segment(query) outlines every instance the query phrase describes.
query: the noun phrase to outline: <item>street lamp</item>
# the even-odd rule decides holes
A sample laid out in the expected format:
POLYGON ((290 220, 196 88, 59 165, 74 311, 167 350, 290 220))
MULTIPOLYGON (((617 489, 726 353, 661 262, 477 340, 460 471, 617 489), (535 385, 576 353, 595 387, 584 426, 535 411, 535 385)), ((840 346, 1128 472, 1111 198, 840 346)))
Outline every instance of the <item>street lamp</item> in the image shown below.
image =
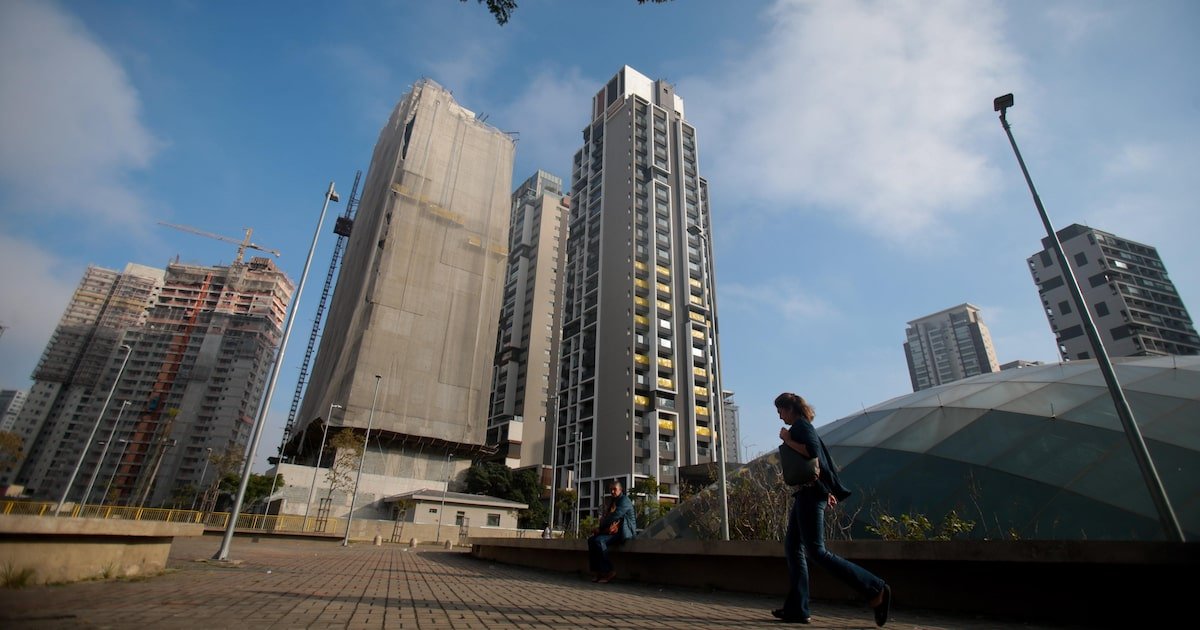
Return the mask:
MULTIPOLYGON (((197 487, 197 491, 204 486, 204 480, 209 462, 211 458, 212 448, 208 447, 206 450, 206 454, 201 474, 199 479, 199 483, 197 487)), ((196 501, 197 503, 198 493, 193 498, 192 510, 196 510, 196 501)))
POLYGON ((445 510, 446 496, 449 490, 449 486, 452 474, 452 469, 451 465, 452 457, 452 452, 447 451, 447 483, 444 489, 440 507, 437 531, 435 535, 435 543, 440 542, 440 536, 445 510))
POLYGON ((116 462, 113 470, 107 483, 102 497, 100 503, 101 508, 107 499, 113 482, 130 443, 131 441, 123 438, 118 440, 123 446, 116 462))
POLYGON ((1041 202, 1019 150, 1006 117, 1007 109, 1013 106, 1014 98, 1011 93, 994 99, 994 111, 999 112, 999 117, 1023 174, 1062 271, 1063 278, 1069 290, 1101 372, 1107 385, 1135 458, 1159 515, 1160 521, 1168 538, 1181 543, 1185 538, 1136 422, 1133 413, 1117 379, 1116 375, 1057 234, 1041 202))
POLYGON ((348 546, 351 525, 356 502, 356 498, 362 473, 364 466, 370 431, 372 427, 374 415, 381 377, 380 375, 375 375, 375 388, 366 431, 364 435, 363 448, 360 457, 360 462, 357 473, 350 506, 350 510, 347 516, 346 532, 341 546, 348 546))
POLYGON ((574 527, 575 537, 578 538, 579 534, 580 508, 581 495, 580 486, 580 468, 581 460, 580 455, 582 432, 578 426, 578 420, 576 420, 575 431, 575 445, 573 467, 573 483, 576 495, 575 502, 574 527))
POLYGON ((328 412, 323 424, 322 436, 317 458, 314 468, 313 478, 306 506, 304 521, 304 527, 307 529, 311 506, 315 492, 315 486, 317 477, 319 473, 321 461, 325 444, 330 421, 332 417, 333 409, 340 409, 345 410, 343 406, 336 404, 331 404, 328 412))
POLYGON ((549 518, 549 524, 551 531, 551 537, 553 537, 555 510, 557 479, 557 456, 558 412, 558 393, 552 395, 551 400, 553 407, 553 418, 551 428, 552 432, 552 455, 551 478, 551 488, 549 518))
POLYGON ((719 494, 721 506, 721 530, 722 540, 730 540, 727 484, 726 479, 726 452, 723 419, 722 389, 718 371, 719 363, 718 353, 714 350, 718 332, 715 297, 711 288, 711 278, 713 271, 710 254, 711 244, 706 233, 697 223, 687 226, 687 232, 700 240, 700 250, 704 260, 703 266, 705 302, 712 319, 711 329, 706 332, 705 349, 706 360, 711 369, 711 375, 708 387, 710 405, 717 422, 717 433, 714 441, 717 449, 719 494))
POLYGON ((90 477, 83 498, 82 504, 85 508, 92 489, 106 456, 108 448, 111 443, 120 424, 124 410, 131 405, 131 401, 123 401, 118 413, 118 415, 107 438, 103 443, 104 446, 90 477))
POLYGON ((259 407, 258 414, 252 429, 252 434, 246 451, 239 485, 220 547, 214 556, 214 560, 228 560, 230 546, 240 513, 250 477, 257 449, 283 361, 292 326, 310 267, 329 203, 339 201, 332 180, 324 196, 324 202, 296 292, 286 318, 281 342, 270 372, 269 383, 259 407))
POLYGON ((81 451, 80 455, 68 480, 55 510, 55 516, 60 513, 85 457, 94 439, 112 397, 124 371, 131 354, 131 346, 123 343, 119 348, 125 350, 125 356, 104 402, 88 437, 81 451))

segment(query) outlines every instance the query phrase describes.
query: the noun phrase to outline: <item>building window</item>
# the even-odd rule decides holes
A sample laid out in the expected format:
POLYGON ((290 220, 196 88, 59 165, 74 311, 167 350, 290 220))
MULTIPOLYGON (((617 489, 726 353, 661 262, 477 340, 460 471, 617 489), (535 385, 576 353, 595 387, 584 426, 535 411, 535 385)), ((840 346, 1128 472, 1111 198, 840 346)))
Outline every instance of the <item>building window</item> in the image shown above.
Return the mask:
POLYGON ((1081 267, 1087 264, 1088 261, 1085 253, 1082 252, 1075 254, 1074 258, 1077 265, 1081 267))
POLYGON ((496 513, 489 513, 487 516, 487 527, 500 527, 500 514, 496 513))
POLYGON ((1105 302, 1099 302, 1094 305, 1095 311, 1097 315, 1102 317, 1107 316, 1110 312, 1105 302))
POLYGON ((1058 306, 1060 313, 1064 315, 1072 313, 1071 305, 1066 301, 1061 301, 1058 306))

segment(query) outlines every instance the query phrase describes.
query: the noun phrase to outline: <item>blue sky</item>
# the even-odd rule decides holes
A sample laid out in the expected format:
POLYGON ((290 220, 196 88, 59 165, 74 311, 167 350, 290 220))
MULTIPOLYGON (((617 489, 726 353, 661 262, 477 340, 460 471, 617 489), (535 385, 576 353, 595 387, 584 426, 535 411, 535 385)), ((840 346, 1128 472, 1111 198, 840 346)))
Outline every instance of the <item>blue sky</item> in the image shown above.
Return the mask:
MULTIPOLYGON (((770 401, 782 390, 800 392, 818 408, 818 425, 911 390, 902 346, 906 321, 967 301, 981 307, 1000 360, 1056 360, 1054 341, 1025 263, 1045 234, 991 103, 999 94, 1016 93, 1009 120, 1055 227, 1083 223, 1157 247, 1194 318, 1200 294, 1197 204, 1200 145, 1200 5, 1193 2, 777 1, 684 0, 640 7, 634 0, 523 0, 508 26, 497 26, 483 6, 451 0, 356 0, 348 2, 40 2, 5 0, 0 6, 0 296, 0 388, 23 388, 86 265, 120 268, 129 262, 162 267, 171 258, 202 264, 228 263, 237 247, 156 225, 165 220, 235 237, 252 226, 255 241, 283 252, 280 264, 298 281, 329 180, 347 197, 356 169, 366 169, 379 128, 412 81, 427 75, 453 91, 460 103, 500 129, 519 133, 513 184, 541 168, 567 178, 594 92, 624 64, 675 84, 700 138, 700 169, 710 183, 724 379, 741 404, 743 443, 753 452, 774 447, 778 422, 770 401)), ((276 452, 332 247, 332 216, 332 208, 298 314, 257 459, 276 452)))

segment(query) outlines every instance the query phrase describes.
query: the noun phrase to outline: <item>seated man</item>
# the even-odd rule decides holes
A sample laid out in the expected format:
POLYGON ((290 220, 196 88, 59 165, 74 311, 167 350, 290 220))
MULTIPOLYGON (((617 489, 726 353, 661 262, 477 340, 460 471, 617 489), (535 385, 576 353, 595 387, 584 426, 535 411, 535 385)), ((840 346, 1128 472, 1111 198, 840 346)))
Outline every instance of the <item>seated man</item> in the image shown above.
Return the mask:
POLYGON ((610 483, 609 490, 611 499, 607 510, 593 534, 588 540, 590 569, 595 575, 593 582, 607 583, 616 575, 608 555, 609 546, 620 543, 635 536, 636 532, 635 514, 632 501, 623 491, 623 483, 618 480, 610 483))

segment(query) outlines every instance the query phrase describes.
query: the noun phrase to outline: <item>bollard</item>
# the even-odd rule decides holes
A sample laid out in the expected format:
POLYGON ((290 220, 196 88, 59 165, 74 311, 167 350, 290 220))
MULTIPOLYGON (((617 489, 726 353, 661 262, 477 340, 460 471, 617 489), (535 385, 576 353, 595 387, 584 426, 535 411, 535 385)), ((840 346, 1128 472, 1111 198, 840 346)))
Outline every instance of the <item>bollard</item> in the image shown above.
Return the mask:
POLYGON ((409 546, 411 548, 416 548, 418 545, 418 541, 415 537, 410 539, 409 546))
POLYGON ((444 548, 448 550, 452 549, 452 541, 448 540, 444 542, 444 548))
POLYGON ((373 541, 374 546, 381 546, 382 542, 382 538, 379 534, 375 534, 373 541))

